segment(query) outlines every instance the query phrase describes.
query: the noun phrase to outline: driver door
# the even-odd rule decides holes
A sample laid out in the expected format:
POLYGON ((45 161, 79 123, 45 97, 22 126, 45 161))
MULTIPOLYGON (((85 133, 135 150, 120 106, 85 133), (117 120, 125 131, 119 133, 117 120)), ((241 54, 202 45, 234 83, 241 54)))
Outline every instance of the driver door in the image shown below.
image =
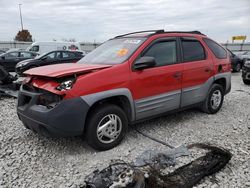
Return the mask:
POLYGON ((155 41, 141 53, 141 57, 146 56, 154 57, 156 62, 156 66, 154 67, 142 70, 136 70, 132 72, 131 77, 132 82, 131 87, 133 97, 135 100, 136 116, 136 120, 141 119, 163 113, 172 110, 180 108, 181 86, 183 66, 182 64, 178 63, 177 42, 176 38, 170 38, 166 38, 155 41))

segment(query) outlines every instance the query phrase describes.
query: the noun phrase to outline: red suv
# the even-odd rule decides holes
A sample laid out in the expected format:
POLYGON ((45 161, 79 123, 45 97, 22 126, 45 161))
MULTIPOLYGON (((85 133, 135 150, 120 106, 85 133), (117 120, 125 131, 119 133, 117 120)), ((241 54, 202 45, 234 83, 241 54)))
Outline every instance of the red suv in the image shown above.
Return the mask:
POLYGON ((225 95, 231 91, 231 65, 228 52, 217 43, 198 31, 188 32, 166 32, 162 30, 151 31, 153 30, 125 34, 114 38, 106 42, 87 55, 75 64, 68 64, 52 65, 31 69, 25 72, 27 77, 20 89, 18 100, 17 113, 24 126, 46 136, 69 136, 84 135, 89 145, 98 150, 106 150, 114 147, 120 143, 126 132, 128 125, 169 112, 177 111, 195 106, 200 108, 207 113, 214 114, 220 110, 225 95))

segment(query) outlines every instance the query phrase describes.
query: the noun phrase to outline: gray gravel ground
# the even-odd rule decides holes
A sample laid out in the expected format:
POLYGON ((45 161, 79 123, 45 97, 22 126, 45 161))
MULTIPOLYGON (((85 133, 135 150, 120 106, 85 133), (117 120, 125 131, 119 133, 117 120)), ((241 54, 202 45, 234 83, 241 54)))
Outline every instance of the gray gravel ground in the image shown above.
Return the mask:
MULTIPOLYGON (((102 168, 108 165, 111 159, 119 159, 127 161, 131 161, 138 155, 147 149, 156 149, 166 150, 169 149, 138 134, 135 130, 130 129, 127 136, 120 146, 108 151, 102 152, 96 152, 87 146, 80 137, 55 139, 42 137, 24 128, 16 115, 15 105, 16 100, 10 99, 0 99, 0 187, 78 187, 83 184, 84 176, 97 168, 102 168)), ((250 134, 250 87, 243 84, 239 73, 234 73, 232 77, 232 92, 225 97, 224 104, 220 112, 215 115, 208 115, 196 110, 190 110, 159 118, 139 124, 140 129, 153 136, 166 141, 176 146, 182 144, 188 144, 196 142, 207 142, 227 148, 233 153, 233 157, 230 163, 221 171, 213 176, 205 178, 197 187, 210 187, 214 188, 219 187, 240 187, 238 188, 250 187, 250 144, 249 140, 250 134)), ((186 161, 183 159, 179 165, 186 161)))

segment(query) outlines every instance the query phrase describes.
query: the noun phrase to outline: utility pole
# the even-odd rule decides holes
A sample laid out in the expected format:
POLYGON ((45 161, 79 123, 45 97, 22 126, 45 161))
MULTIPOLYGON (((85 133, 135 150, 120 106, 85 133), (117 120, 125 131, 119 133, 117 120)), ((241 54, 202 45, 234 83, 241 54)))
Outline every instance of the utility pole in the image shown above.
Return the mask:
POLYGON ((23 32, 23 22, 22 18, 21 5, 23 4, 19 4, 19 10, 21 23, 21 28, 23 32))

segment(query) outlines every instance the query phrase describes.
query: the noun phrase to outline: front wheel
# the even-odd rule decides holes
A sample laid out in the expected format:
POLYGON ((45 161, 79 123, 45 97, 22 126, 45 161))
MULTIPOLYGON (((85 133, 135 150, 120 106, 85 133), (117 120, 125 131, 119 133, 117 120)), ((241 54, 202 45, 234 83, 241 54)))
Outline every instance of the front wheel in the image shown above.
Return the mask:
POLYGON ((124 137, 127 130, 128 124, 127 116, 121 108, 115 105, 111 104, 104 104, 104 105, 96 107, 90 114, 90 116, 87 121, 86 140, 89 145, 95 149, 101 151, 108 150, 116 146, 121 142, 124 137))
POLYGON ((209 91, 208 95, 206 99, 203 104, 202 110, 207 113, 210 114, 214 114, 218 112, 221 108, 223 103, 224 97, 224 90, 222 86, 218 84, 213 84, 209 91))

